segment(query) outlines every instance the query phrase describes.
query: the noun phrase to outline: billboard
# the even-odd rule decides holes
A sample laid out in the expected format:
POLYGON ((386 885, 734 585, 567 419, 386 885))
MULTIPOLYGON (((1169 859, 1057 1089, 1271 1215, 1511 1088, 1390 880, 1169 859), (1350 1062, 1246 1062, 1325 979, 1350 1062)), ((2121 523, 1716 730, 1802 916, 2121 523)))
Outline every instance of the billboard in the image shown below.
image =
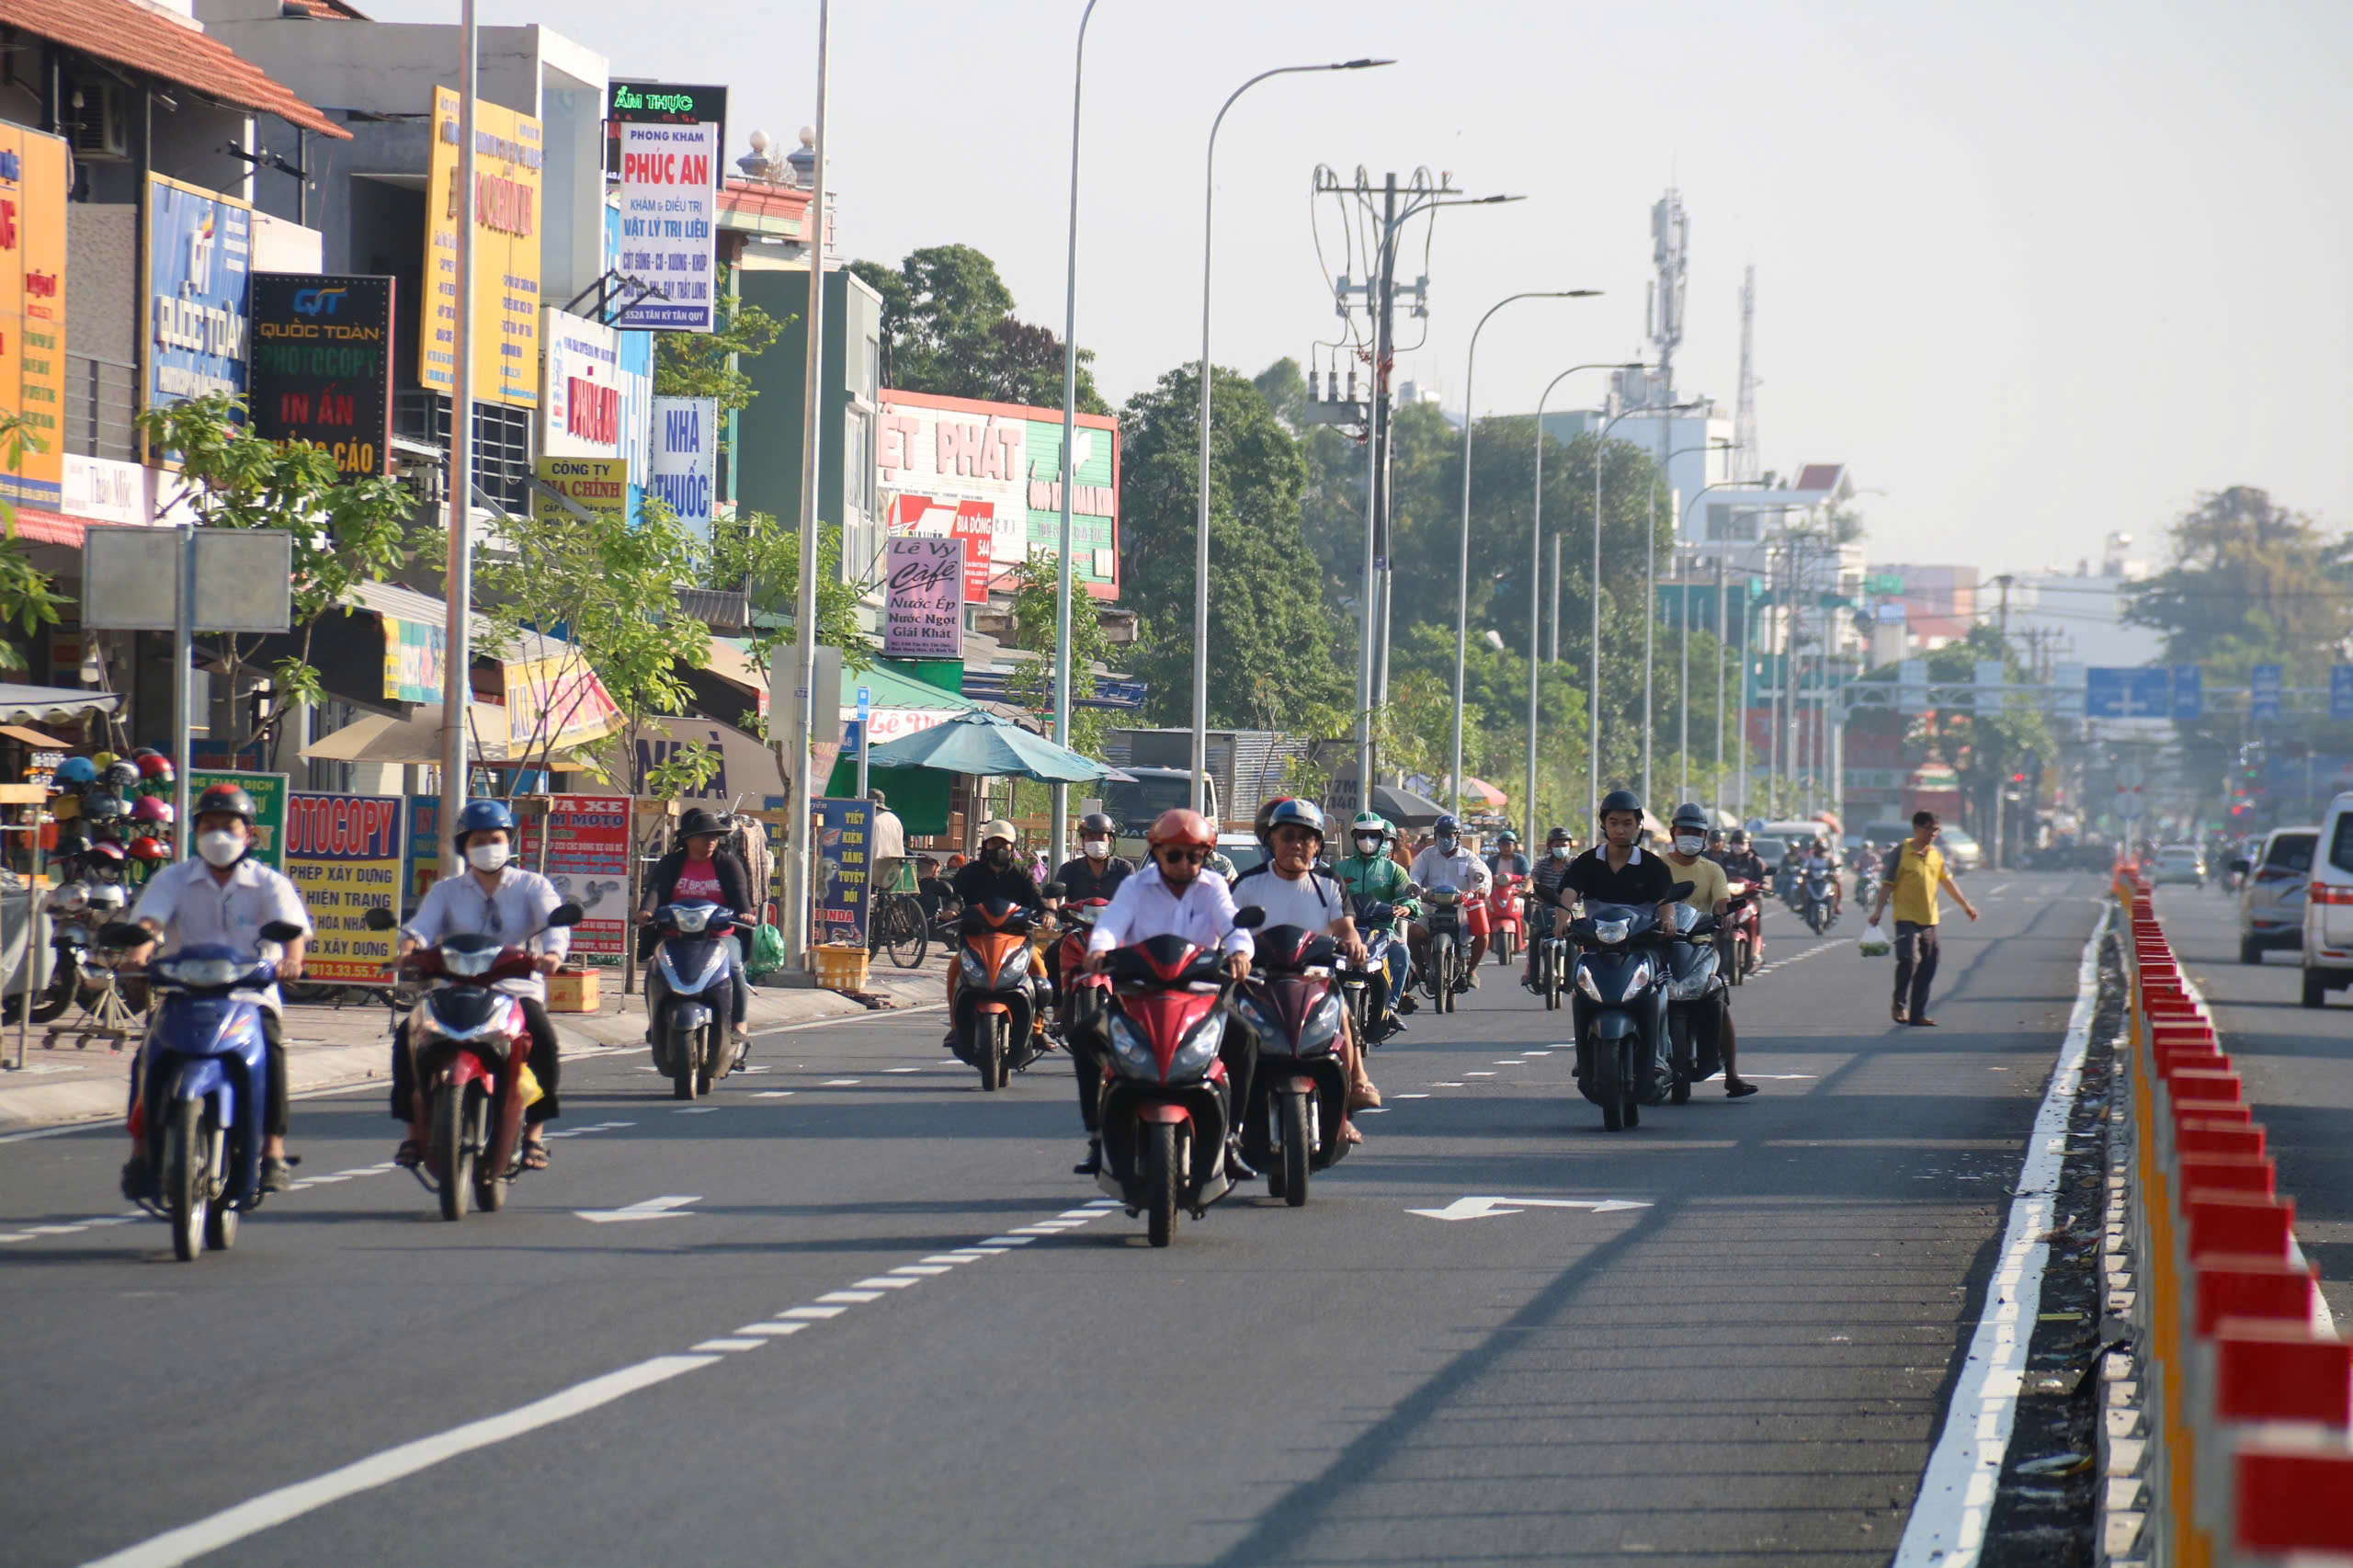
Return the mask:
POLYGON ((574 927, 569 948, 572 963, 620 967, 628 924, 629 827, 630 800, 625 797, 557 795, 547 798, 547 814, 522 813, 517 852, 517 863, 535 871, 542 869, 540 846, 543 833, 548 842, 544 870, 563 899, 581 904, 586 916, 574 927))
POLYGON ((67 149, 64 141, 15 125, 0 125, 0 412, 19 416, 27 437, 21 458, 11 460, 12 443, 0 446, 0 500, 53 510, 61 507, 64 458, 62 422, 65 381, 67 149))
POLYGON ((150 410, 219 392, 245 393, 249 351, 248 292, 252 228, 250 206, 239 199, 151 173, 146 188, 145 312, 147 318, 142 359, 142 406, 150 410))
POLYGON ((715 221, 716 172, 721 164, 721 126, 707 123, 621 125, 621 177, 620 188, 620 246, 616 267, 632 285, 622 290, 615 324, 628 329, 708 332, 714 330, 715 221))
POLYGON ((648 494, 662 501, 681 523, 708 541, 712 524, 720 418, 715 397, 654 397, 650 469, 643 484, 648 494))
MULTIPOLYGON (((188 787, 192 802, 215 785, 233 785, 245 790, 255 805, 254 841, 249 856, 253 860, 284 872, 290 782, 288 774, 197 768, 188 772, 188 787)), ((184 858, 194 838, 191 832, 181 847, 184 858)))
POLYGON ((543 312, 541 333, 545 361, 539 450, 547 455, 620 457, 627 415, 628 392, 620 369, 619 334, 611 328, 549 306, 543 312))
POLYGON ((621 129, 628 124, 678 125, 713 124, 720 130, 720 145, 723 147, 729 88, 723 86, 613 80, 608 83, 606 113, 607 147, 605 170, 609 177, 621 176, 621 129))
POLYGON ((966 544, 960 540, 911 535, 892 538, 888 540, 884 622, 884 653, 888 658, 957 659, 963 655, 963 594, 959 590, 965 574, 966 544))
POLYGON ((453 88, 434 88, 423 307, 419 311, 418 381, 426 388, 453 396, 458 322, 458 224, 472 222, 473 277, 472 392, 475 400, 529 409, 538 405, 542 146, 540 120, 486 101, 476 101, 476 187, 470 201, 461 199, 460 96, 453 88))
POLYGON ((438 702, 442 698, 447 648, 446 625, 385 616, 380 618, 384 643, 384 666, 381 695, 385 699, 411 703, 438 702))
POLYGON ((308 441, 328 450, 344 480, 389 472, 392 367, 391 347, 394 283, 392 277, 263 273, 253 275, 250 311, 253 337, 250 415, 256 433, 271 439, 308 441))
MULTIPOLYGON (((583 510, 626 522, 628 508, 628 463, 621 458, 541 456, 535 461, 538 484, 566 498, 583 510)), ((531 511, 534 518, 560 521, 572 515, 542 490, 533 491, 531 511)))
POLYGON ((395 933, 369 931, 364 924, 367 911, 381 907, 399 916, 404 864, 404 797, 295 792, 288 804, 284 871, 297 885, 316 930, 305 961, 305 979, 321 983, 390 984, 385 965, 396 953, 395 933))
MULTIPOLYGON (((985 547, 975 551, 971 569, 986 582, 1032 555, 1058 551, 1062 411, 885 390, 879 393, 877 462, 892 532, 979 539, 985 520, 985 547)), ((1119 585, 1118 513, 1120 472, 1117 421, 1108 416, 1080 414, 1074 440, 1073 576, 1098 599, 1116 599, 1119 585)))
POLYGON ((865 941, 872 805, 869 801, 820 798, 811 801, 811 840, 817 848, 818 864, 811 891, 811 942, 816 945, 842 942, 862 947, 865 941))

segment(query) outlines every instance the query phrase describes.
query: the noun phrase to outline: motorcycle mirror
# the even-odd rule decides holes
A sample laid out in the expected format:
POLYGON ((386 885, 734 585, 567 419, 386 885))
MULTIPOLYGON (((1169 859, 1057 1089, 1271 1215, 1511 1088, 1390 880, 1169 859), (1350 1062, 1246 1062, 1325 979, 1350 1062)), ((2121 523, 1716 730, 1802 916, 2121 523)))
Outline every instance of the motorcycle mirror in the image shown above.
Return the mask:
POLYGON ((260 935, 267 940, 282 944, 300 938, 306 934, 304 927, 289 922, 274 921, 264 924, 260 929, 260 935))
POLYGON ((2233 871, 2239 874, 2245 874, 2253 869, 2253 862, 2248 858, 2235 858, 2230 863, 2230 867, 2233 871))
POLYGON ((1402 897, 1407 900, 1412 900, 1421 898, 1425 891, 1419 884, 1409 881, 1403 890, 1402 897))
POLYGON ((1233 918, 1233 925, 1236 929, 1255 930, 1263 925, 1266 919, 1266 913, 1262 907, 1254 904, 1243 907, 1237 911, 1233 918))
POLYGON ((376 906, 366 911, 363 915, 363 926, 370 931, 386 931, 394 928, 397 924, 397 918, 391 910, 376 906))
POLYGON ((551 927, 576 926, 583 918, 585 912, 579 903, 567 902, 560 904, 549 916, 547 924, 551 927))

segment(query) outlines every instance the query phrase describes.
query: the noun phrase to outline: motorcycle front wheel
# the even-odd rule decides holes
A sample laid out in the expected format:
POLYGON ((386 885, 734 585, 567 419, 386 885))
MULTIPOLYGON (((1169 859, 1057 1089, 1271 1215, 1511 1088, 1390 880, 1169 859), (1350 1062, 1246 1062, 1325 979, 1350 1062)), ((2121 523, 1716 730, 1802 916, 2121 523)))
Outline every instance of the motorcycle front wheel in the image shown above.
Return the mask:
POLYGON ((1005 1014, 979 1014, 974 1020, 973 1059, 979 1072, 983 1092, 995 1092, 1005 1079, 1005 1014))
POLYGON ((430 1159, 438 1189, 440 1211, 445 1221, 461 1221, 466 1215, 473 1184, 475 1154, 468 1138, 467 1113, 468 1090, 446 1083, 435 1090, 430 1113, 430 1159))
POLYGON ((1591 1051, 1594 1096, 1601 1105, 1604 1130, 1614 1132, 1623 1130, 1625 1096, 1620 1068, 1622 1056, 1618 1040, 1605 1041, 1596 1039, 1591 1051))
POLYGON ((198 1101, 187 1100, 175 1103, 166 1129, 163 1160, 162 1188, 171 1220, 176 1257, 184 1262, 194 1262, 201 1256, 208 1226, 210 1162, 206 1157, 201 1115, 203 1108, 198 1101))
POLYGON ((1173 1123, 1152 1123, 1146 1144, 1146 1207, 1148 1244, 1154 1248, 1168 1246, 1173 1239, 1182 1180, 1179 1155, 1179 1128, 1173 1123))
POLYGON ((1313 1150, 1309 1099, 1305 1094, 1287 1092, 1281 1096, 1281 1196, 1288 1207, 1299 1208, 1307 1202, 1313 1150))
POLYGON ((699 1062, 699 1044, 691 1035, 682 1035, 673 1038, 671 1051, 673 1094, 675 1099, 691 1101, 697 1095, 696 1082, 699 1062))

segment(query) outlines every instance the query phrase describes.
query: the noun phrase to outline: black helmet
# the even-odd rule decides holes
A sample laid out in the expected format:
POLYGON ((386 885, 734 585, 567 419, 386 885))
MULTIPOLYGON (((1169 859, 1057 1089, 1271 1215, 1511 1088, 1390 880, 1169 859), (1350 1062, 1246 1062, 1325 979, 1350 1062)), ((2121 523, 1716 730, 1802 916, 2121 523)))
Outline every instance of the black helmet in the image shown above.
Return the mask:
POLYGON ((1314 834, 1319 848, 1326 835, 1325 819, 1320 808, 1313 801, 1286 798, 1276 801, 1261 813, 1263 823, 1258 835, 1262 843, 1269 843, 1274 830, 1287 824, 1300 826, 1314 834))
POLYGON ((1629 790, 1620 789, 1605 794, 1599 804, 1597 814, 1597 819, 1606 819, 1609 814, 1619 812, 1630 812, 1641 816, 1644 810, 1639 796, 1629 790))
POLYGON ((215 784, 202 791, 192 808, 191 818, 198 822, 209 814, 232 814, 237 816, 249 826, 254 823, 256 813, 253 800, 243 788, 229 784, 215 784))
POLYGON ((1101 812, 1094 812, 1084 814, 1079 823, 1079 835, 1082 840, 1094 835, 1116 836, 1116 825, 1108 815, 1101 812))
POLYGON ((1574 835, 1566 826, 1554 826, 1548 831, 1546 841, 1548 845, 1556 844, 1566 844, 1574 842, 1574 835))
POLYGON ((720 815, 701 807, 692 807, 682 813, 676 832, 677 838, 682 843, 697 835, 723 835, 728 830, 726 822, 720 815))
POLYGON ((1686 801, 1676 808, 1671 818, 1671 826, 1679 828, 1688 824, 1703 829, 1708 825, 1708 816, 1705 809, 1696 802, 1686 801))
POLYGON ((90 790, 83 800, 82 815, 94 824, 100 824, 127 816, 129 808, 121 796, 106 788, 90 790))
POLYGON ((111 789, 121 791, 134 790, 142 779, 142 772, 137 763, 124 759, 118 759, 104 769, 100 777, 103 782, 111 789))
POLYGON ((1728 834, 1728 841, 1733 847, 1745 847, 1749 841, 1745 829, 1734 828, 1728 834))

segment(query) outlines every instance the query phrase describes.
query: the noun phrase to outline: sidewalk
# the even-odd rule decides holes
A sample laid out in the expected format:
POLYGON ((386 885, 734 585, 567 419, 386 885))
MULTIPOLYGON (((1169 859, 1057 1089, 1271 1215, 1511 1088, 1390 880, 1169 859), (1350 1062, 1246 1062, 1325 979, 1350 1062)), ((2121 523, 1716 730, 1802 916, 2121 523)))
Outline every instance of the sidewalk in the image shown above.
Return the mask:
MULTIPOLYGON (((23 1071, 16 1071, 17 1032, 12 1024, 0 1032, 0 1134, 121 1117, 131 1051, 110 1051, 102 1040, 76 1050, 74 1034, 60 1034, 55 1049, 43 1047, 43 1025, 31 1027, 23 1071)), ((392 1013, 374 1003, 347 1002, 343 1006, 290 1006, 285 1009, 290 1094, 294 1096, 381 1079, 387 1074, 392 1013)), ((619 971, 608 971, 598 1013, 551 1015, 566 1052, 642 1044, 644 1028, 643 994, 620 995, 619 971)), ((870 1007, 848 995, 812 988, 754 985, 746 1013, 754 1035, 826 1019, 867 1017, 870 1007)), ((892 1009, 914 1008, 942 1000, 944 956, 936 949, 918 970, 902 971, 879 957, 870 975, 870 993, 892 1009)))

